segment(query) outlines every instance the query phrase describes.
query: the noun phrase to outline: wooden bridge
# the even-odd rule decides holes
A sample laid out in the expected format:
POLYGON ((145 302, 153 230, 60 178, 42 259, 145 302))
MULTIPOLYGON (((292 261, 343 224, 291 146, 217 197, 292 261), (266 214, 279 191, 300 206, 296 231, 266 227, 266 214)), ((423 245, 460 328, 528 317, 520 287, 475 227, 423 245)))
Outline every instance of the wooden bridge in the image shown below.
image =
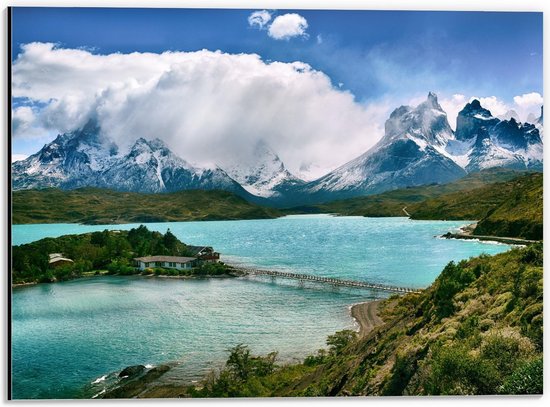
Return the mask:
POLYGON ((363 281, 348 280, 297 273, 296 273, 250 268, 234 267, 247 275, 262 276, 268 276, 274 278, 283 278, 297 280, 304 282, 307 281, 329 284, 335 286, 340 286, 378 290, 405 294, 406 293, 411 293, 420 292, 421 290, 414 288, 389 285, 374 283, 363 281))

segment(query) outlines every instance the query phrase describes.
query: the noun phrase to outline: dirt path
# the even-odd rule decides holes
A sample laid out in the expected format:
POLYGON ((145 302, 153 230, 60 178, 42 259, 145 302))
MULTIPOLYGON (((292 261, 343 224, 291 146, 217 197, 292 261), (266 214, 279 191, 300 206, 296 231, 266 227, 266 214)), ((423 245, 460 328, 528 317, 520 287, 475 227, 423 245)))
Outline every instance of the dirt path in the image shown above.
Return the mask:
POLYGON ((363 337, 369 334, 375 327, 384 324, 383 320, 379 317, 378 312, 378 306, 381 300, 371 301, 354 305, 352 306, 351 310, 351 314, 353 318, 357 321, 360 327, 359 334, 360 337, 363 337))

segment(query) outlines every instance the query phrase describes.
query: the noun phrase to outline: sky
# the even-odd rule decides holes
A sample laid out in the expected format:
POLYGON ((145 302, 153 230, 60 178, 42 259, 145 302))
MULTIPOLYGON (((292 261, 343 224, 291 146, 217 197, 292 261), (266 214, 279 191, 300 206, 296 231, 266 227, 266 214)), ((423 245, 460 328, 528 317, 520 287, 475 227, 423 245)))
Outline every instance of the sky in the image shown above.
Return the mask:
POLYGON ((13 158, 22 158, 37 151, 58 134, 79 128, 91 118, 97 119, 105 136, 114 139, 125 150, 137 137, 160 138, 181 157, 197 165, 230 165, 232 160, 247 161, 259 140, 268 143, 292 172, 307 179, 316 178, 369 150, 384 134, 384 121, 399 105, 420 103, 430 90, 436 93, 454 128, 457 112, 474 97, 497 116, 513 108, 524 122, 530 113, 539 115, 543 88, 542 53, 542 13, 299 10, 14 8, 12 18, 12 124, 13 158))

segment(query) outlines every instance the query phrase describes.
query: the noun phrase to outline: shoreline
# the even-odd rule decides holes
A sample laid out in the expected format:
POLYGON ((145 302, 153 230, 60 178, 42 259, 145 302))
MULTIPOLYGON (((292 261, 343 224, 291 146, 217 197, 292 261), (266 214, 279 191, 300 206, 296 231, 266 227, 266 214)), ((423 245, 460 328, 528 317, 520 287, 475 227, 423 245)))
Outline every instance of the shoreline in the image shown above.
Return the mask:
POLYGON ((88 278, 105 277, 133 277, 150 278, 173 279, 200 279, 223 278, 235 278, 240 277, 240 275, 227 273, 223 274, 215 275, 192 276, 180 275, 175 276, 169 275, 141 274, 137 273, 128 275, 114 274, 110 274, 105 273, 101 274, 97 274, 85 275, 72 278, 66 280, 58 281, 46 282, 42 282, 34 281, 36 282, 15 283, 11 284, 12 288, 19 288, 28 286, 32 286, 40 284, 54 284, 62 282, 66 282, 88 278))
POLYGON ((373 300, 375 301, 370 301, 354 304, 350 307, 350 312, 351 316, 359 326, 358 333, 359 338, 362 338, 366 336, 377 327, 384 324, 384 321, 379 317, 378 310, 379 305, 383 300, 373 300))
POLYGON ((446 239, 467 240, 474 240, 486 242, 492 242, 496 243, 520 246, 524 246, 540 242, 541 241, 523 239, 519 238, 503 237, 493 236, 475 235, 467 233, 454 233, 448 232, 438 237, 446 239))
POLYGON ((493 242, 506 244, 517 245, 525 245, 540 242, 538 241, 519 238, 500 236, 476 235, 473 233, 477 225, 478 222, 466 225, 459 228, 459 232, 455 233, 449 232, 441 236, 448 239, 475 240, 493 242))

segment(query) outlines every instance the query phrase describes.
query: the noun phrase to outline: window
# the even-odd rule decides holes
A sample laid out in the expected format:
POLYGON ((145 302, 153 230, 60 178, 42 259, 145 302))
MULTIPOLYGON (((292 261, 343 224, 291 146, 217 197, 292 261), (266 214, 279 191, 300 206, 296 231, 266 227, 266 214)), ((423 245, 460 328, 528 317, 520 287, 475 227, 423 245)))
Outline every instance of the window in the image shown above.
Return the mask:
POLYGON ((164 262, 157 261, 156 263, 155 261, 155 266, 158 267, 162 267, 163 263, 164 262))
POLYGON ((176 263, 174 262, 170 262, 169 265, 169 267, 174 267, 175 268, 176 267, 176 263))

